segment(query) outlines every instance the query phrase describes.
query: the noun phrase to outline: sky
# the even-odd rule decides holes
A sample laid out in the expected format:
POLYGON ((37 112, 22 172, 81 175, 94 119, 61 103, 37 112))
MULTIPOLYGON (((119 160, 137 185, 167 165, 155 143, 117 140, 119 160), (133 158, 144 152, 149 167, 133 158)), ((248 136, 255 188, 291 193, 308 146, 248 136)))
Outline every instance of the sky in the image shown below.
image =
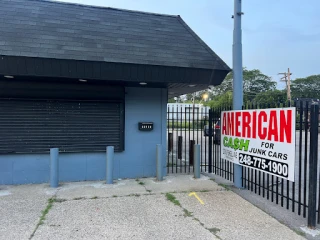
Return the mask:
MULTIPOLYGON (((278 83, 278 88, 282 90, 285 86, 284 82, 279 81, 281 77, 278 73, 282 72, 286 72, 289 67, 292 74, 292 79, 304 77, 311 75, 320 74, 320 0, 242 0, 242 12, 244 12, 242 21, 243 66, 249 69, 258 69, 278 83)), ((189 26, 232 68, 232 62, 233 21, 232 17, 234 9, 234 0, 113 0, 59 0, 65 2, 69 2, 134 10, 175 15, 180 15, 189 26)))

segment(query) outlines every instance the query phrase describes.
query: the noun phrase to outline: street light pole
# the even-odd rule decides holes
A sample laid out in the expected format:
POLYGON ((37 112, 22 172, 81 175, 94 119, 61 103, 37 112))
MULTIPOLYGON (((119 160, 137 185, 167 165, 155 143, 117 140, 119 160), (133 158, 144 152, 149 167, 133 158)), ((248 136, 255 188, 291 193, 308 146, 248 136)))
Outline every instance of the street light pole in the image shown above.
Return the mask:
MULTIPOLYGON (((243 79, 242 58, 242 38, 241 21, 241 17, 243 14, 241 10, 241 0, 234 0, 234 14, 233 16, 234 20, 233 43, 233 110, 242 110, 243 102, 243 79)), ((242 166, 238 165, 239 164, 234 164, 234 185, 238 188, 242 188, 242 166)))

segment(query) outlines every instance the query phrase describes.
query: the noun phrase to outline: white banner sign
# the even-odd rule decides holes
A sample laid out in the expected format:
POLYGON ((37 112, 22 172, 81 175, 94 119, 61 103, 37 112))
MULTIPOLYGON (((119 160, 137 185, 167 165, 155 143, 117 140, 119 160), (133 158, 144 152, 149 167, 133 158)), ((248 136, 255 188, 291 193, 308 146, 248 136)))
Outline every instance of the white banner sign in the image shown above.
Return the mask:
POLYGON ((238 111, 223 111, 221 114, 221 158, 235 163, 240 165, 258 170, 292 181, 294 181, 295 147, 295 132, 296 112, 295 108, 276 108, 274 109, 244 110, 238 111))

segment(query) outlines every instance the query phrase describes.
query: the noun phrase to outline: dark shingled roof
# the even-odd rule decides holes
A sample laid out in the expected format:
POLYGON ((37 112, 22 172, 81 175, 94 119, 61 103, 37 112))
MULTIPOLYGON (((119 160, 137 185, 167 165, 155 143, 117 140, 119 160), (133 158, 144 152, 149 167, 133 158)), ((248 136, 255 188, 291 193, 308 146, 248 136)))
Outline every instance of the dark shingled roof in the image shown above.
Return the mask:
POLYGON ((195 34, 179 16, 174 16, 108 8, 38 0, 0 0, 0 7, 1 11, 0 18, 0 55, 62 59, 141 64, 221 70, 230 71, 229 67, 195 34))

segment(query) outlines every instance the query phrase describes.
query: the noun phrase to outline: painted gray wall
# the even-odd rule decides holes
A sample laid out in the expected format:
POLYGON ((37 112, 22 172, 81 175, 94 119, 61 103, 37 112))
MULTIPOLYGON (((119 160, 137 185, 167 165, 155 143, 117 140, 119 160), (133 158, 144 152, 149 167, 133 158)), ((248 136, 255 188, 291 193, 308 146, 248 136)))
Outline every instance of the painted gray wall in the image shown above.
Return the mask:
MULTIPOLYGON (((155 176, 156 172, 156 144, 162 144, 163 148, 163 171, 166 172, 166 115, 167 93, 167 89, 145 88, 126 88, 125 103, 125 151, 120 153, 115 153, 114 166, 114 178, 127 178, 148 177, 155 176), (138 130, 138 123, 139 121, 154 122, 154 130, 150 132, 142 132, 138 130)), ((49 164, 50 158, 49 154, 9 154, 7 155, 0 155, 0 184, 16 184, 39 183, 49 182, 49 164)), ((106 169, 106 153, 84 153, 66 154, 60 153, 59 160, 59 181, 68 181, 101 180, 105 179, 106 169)))

